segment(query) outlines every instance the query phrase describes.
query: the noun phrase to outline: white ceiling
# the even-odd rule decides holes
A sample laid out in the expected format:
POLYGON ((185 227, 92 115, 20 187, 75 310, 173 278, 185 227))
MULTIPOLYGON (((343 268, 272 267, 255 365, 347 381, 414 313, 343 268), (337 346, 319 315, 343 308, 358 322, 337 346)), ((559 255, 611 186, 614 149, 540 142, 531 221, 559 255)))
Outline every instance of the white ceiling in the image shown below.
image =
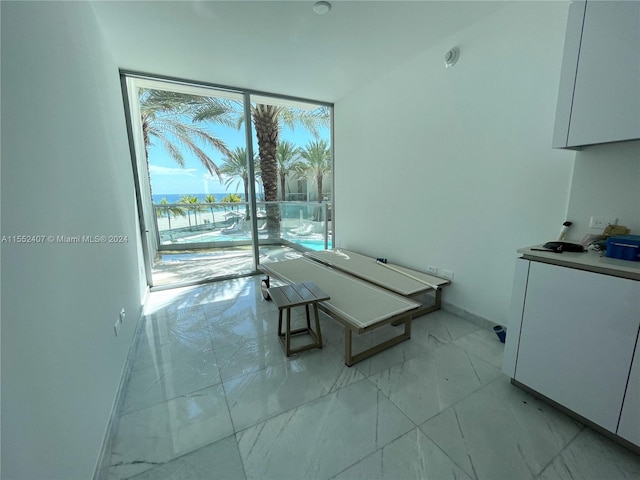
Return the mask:
POLYGON ((500 1, 396 1, 355 1, 333 0, 331 12, 323 16, 313 13, 314 0, 268 1, 188 1, 91 1, 92 6, 118 65, 124 69, 329 102, 335 102, 350 91, 426 50, 444 38, 492 13, 508 2, 500 1))

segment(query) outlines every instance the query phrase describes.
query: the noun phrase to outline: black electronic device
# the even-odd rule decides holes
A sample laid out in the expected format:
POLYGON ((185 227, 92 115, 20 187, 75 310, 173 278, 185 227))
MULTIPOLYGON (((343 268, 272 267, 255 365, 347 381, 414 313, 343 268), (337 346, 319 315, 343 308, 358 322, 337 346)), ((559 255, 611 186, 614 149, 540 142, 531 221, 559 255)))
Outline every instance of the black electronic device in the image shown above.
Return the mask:
POLYGON ((543 248, 557 253, 568 252, 584 252, 585 250, 584 245, 569 242, 557 241, 552 241, 544 244, 543 248))

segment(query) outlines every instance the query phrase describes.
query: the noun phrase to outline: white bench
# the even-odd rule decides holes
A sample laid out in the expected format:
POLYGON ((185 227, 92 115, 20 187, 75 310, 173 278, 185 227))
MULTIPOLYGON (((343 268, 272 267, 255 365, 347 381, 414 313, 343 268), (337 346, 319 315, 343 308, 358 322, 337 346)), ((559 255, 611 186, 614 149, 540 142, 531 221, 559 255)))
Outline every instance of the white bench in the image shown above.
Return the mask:
POLYGON ((350 366, 379 352, 410 338, 412 314, 420 309, 419 303, 349 274, 306 258, 296 259, 270 263, 260 265, 259 269, 268 275, 290 284, 312 281, 331 298, 319 303, 318 307, 345 327, 345 364, 350 366), (361 334, 392 323, 397 324, 404 323, 404 331, 400 334, 356 354, 352 350, 352 333, 361 334))
POLYGON ((441 309, 442 288, 450 284, 450 281, 398 265, 380 262, 373 258, 352 251, 341 249, 314 251, 304 253, 307 257, 398 294, 412 299, 421 303, 420 309, 414 313, 413 318, 441 309), (428 304, 425 297, 432 292, 434 297, 433 303, 428 304))

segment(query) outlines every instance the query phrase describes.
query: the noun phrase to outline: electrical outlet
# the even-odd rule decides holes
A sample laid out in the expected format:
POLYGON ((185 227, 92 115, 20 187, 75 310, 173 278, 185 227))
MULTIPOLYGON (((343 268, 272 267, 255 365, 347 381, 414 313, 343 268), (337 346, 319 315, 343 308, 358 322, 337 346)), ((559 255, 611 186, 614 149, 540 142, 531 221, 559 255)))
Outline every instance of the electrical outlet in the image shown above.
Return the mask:
POLYGON ((114 327, 115 336, 117 337, 118 335, 121 323, 120 319, 118 319, 115 324, 114 327))
POLYGON ((437 275, 438 271, 438 267, 437 266, 427 265, 427 273, 435 275, 437 275))
POLYGON ((596 217, 592 216, 590 220, 590 228, 595 229, 602 230, 609 225, 613 225, 617 224, 617 218, 612 218, 606 219, 602 217, 596 217))
POLYGON ((454 276, 454 272, 450 270, 443 269, 442 272, 441 276, 447 279, 452 280, 453 280, 454 276))

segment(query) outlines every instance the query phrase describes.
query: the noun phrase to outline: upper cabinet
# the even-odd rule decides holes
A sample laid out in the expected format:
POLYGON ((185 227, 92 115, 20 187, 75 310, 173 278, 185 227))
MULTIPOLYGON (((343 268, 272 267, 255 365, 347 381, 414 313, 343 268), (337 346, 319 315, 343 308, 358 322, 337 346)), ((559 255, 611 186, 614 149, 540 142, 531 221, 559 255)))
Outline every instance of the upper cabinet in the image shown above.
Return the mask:
POLYGON ((617 1, 589 0, 574 2, 570 5, 559 91, 555 126, 552 147, 557 148, 573 148, 588 145, 640 139, 640 1, 617 1))

